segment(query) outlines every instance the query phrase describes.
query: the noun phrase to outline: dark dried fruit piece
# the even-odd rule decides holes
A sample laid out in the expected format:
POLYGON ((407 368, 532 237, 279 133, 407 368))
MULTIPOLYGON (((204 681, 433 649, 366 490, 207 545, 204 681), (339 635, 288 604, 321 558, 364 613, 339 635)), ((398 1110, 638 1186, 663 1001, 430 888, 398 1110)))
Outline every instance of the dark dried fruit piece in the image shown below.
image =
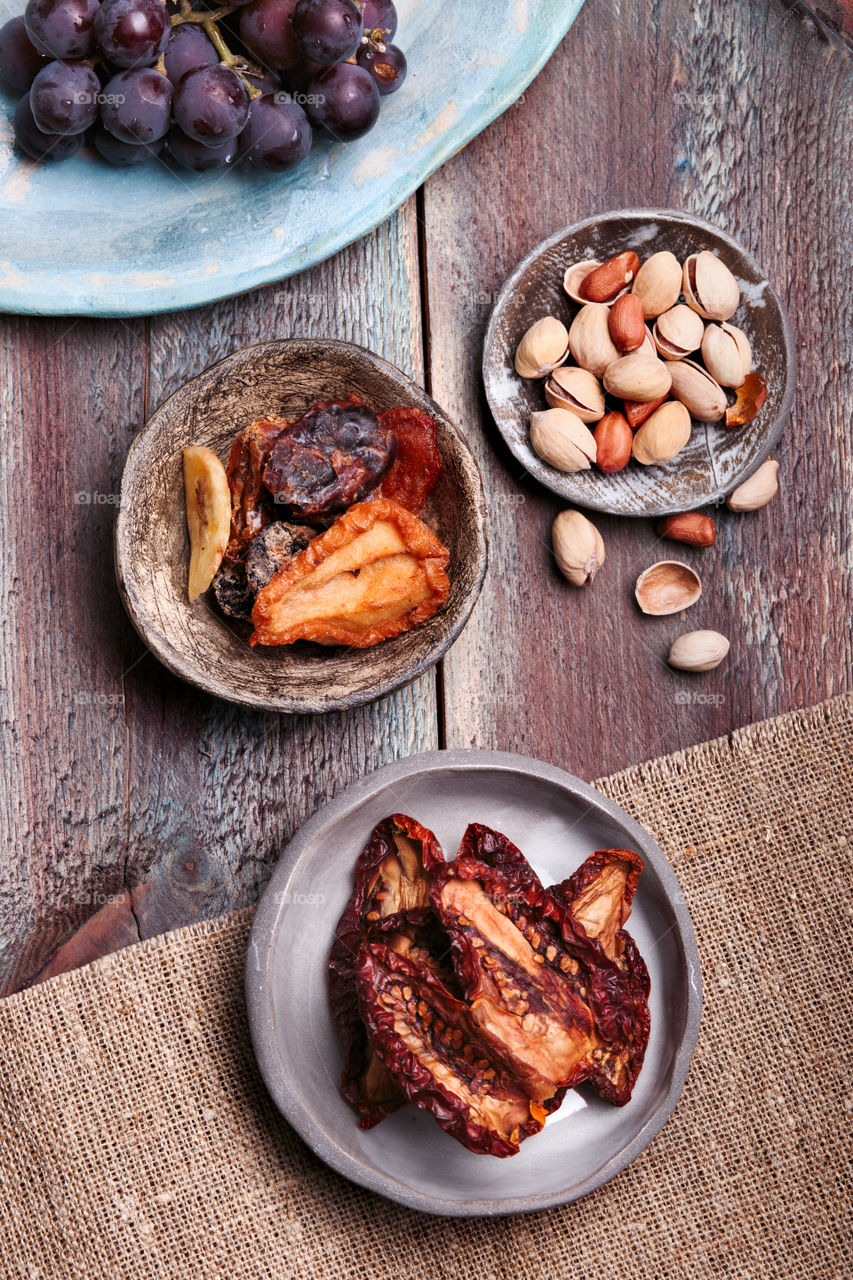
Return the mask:
POLYGON ((231 493, 231 532, 225 559, 233 563, 240 560, 247 545, 276 515, 263 481, 264 470, 276 439, 287 425, 287 419, 271 416, 253 422, 238 433, 233 442, 226 471, 231 493))
POLYGON ((729 428, 739 427, 747 424, 755 418, 766 400, 767 388, 765 381, 759 373, 749 373, 741 386, 736 389, 736 402, 726 410, 725 419, 725 425, 729 428))
POLYGON ((276 521, 263 529, 251 542, 246 553, 245 563, 248 586, 254 595, 265 587, 276 573, 291 559, 306 547, 317 534, 317 530, 310 526, 293 524, 286 521, 276 521))
POLYGON ((413 407, 398 407, 379 414, 379 423, 393 432, 397 439, 397 450, 394 462, 382 481, 378 492, 417 515, 422 513, 428 497, 440 476, 442 465, 437 443, 437 430, 435 421, 423 411, 413 407))
POLYGON ((264 482, 274 500, 280 515, 294 520, 324 523, 365 498, 378 484, 393 462, 396 450, 396 436, 367 406, 351 403, 313 406, 277 438, 264 473, 264 482))
POLYGON ((247 579, 244 559, 233 561, 224 559, 213 581, 213 589, 218 604, 223 613, 230 617, 246 620, 250 620, 256 594, 250 587, 247 579))

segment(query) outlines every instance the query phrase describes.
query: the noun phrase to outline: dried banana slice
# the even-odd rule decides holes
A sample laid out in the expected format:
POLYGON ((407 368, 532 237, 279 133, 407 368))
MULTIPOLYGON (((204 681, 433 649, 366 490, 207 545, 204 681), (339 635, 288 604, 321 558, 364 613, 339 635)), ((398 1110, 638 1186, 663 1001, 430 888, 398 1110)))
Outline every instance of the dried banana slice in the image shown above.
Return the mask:
POLYGON ((225 469, 213 450, 199 446, 190 446, 183 449, 183 462, 187 520, 191 550, 188 583, 188 596, 191 604, 208 589, 221 563, 229 538, 231 519, 231 497, 225 469))

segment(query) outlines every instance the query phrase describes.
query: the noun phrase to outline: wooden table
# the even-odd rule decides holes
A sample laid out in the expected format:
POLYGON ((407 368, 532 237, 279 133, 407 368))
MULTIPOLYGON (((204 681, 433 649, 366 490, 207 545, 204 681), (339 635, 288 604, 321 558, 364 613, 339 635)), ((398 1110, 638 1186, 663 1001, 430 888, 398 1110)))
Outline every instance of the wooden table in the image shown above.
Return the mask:
MULTIPOLYGON (((588 2, 559 50, 525 95, 376 232, 305 275, 197 311, 133 321, 4 318, 0 369, 2 468, 2 768, 0 772, 0 990, 8 992, 135 940, 254 901, 291 834, 312 811, 355 778, 390 760, 439 746, 506 749, 541 757, 589 779, 837 693, 851 686, 851 357, 853 254, 851 59, 844 41, 781 0, 588 2), (113 575, 111 534, 119 477, 129 444, 151 410, 188 378, 243 344, 290 335, 333 335, 366 344, 420 380, 461 424, 482 466, 491 513, 492 565, 474 617, 440 668, 383 702, 346 714, 299 719, 256 714, 214 700, 175 680, 146 652, 122 611, 113 575), (551 231, 593 212, 626 206, 682 207, 723 225, 755 253, 790 310, 801 356, 797 405, 780 448, 782 492, 768 509, 746 517, 720 510, 717 548, 685 554, 704 574, 704 603, 686 620, 644 618, 631 603, 634 577, 660 553, 651 523, 599 518, 608 562, 591 590, 574 590, 554 571, 548 529, 560 503, 525 479, 503 446, 484 406, 479 373, 482 338, 494 294, 519 258, 551 231), (676 675, 663 662, 673 635, 694 625, 714 626, 732 636, 728 665, 702 679, 676 675)), ((853 30, 849 2, 823 5, 838 27, 853 30)))

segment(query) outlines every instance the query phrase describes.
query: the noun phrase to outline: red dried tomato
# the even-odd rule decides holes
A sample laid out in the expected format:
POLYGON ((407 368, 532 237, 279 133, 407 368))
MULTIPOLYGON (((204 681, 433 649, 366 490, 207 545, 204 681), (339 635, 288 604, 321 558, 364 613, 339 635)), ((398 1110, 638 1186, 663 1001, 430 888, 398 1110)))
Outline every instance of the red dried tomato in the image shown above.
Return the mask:
POLYGON ((422 513, 427 499, 439 477, 442 465, 437 443, 437 428, 434 420, 422 410, 412 407, 397 407, 378 415, 380 423, 394 432, 397 438, 397 452, 395 460, 378 488, 381 495, 398 503, 417 515, 422 513))

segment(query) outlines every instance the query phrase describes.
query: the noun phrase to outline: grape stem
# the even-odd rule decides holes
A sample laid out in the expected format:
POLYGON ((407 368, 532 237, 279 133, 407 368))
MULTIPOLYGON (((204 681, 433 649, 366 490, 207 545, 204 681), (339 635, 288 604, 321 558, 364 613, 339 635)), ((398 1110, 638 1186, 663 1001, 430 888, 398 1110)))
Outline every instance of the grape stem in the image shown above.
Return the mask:
POLYGON ((262 91, 248 80, 244 72, 246 63, 231 51, 218 28, 218 22, 235 11, 238 6, 223 6, 214 10, 199 12, 191 10, 191 0, 181 0, 181 12, 171 16, 171 24, 174 28, 186 23, 201 25, 214 47, 222 63, 240 77, 251 99, 261 96, 262 91))

